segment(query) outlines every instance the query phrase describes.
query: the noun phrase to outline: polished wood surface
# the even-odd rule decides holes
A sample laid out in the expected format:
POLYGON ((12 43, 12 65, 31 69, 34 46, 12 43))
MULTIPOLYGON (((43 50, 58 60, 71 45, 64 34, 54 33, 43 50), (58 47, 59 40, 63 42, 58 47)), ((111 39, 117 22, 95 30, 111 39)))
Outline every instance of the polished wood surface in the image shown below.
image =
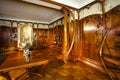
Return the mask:
POLYGON ((0 26, 0 35, 1 33, 0 38, 0 44, 3 44, 1 45, 0 46, 0 52, 2 50, 3 52, 3 48, 7 50, 8 48, 12 47, 16 48, 14 47, 17 47, 17 28, 13 27, 4 26, 0 26))
POLYGON ((68 48, 68 33, 67 35, 68 29, 67 30, 68 27, 67 22, 68 14, 67 10, 63 10, 64 12, 64 33, 63 44, 62 53, 64 56, 67 52, 68 48))
POLYGON ((3 72, 1 71, 6 72, 13 70, 13 69, 26 68, 30 68, 34 66, 38 66, 41 65, 49 63, 48 62, 48 60, 44 58, 44 57, 39 51, 35 52, 31 51, 30 62, 26 62, 24 56, 23 57, 23 52, 17 52, 10 54, 0 67, 0 71, 3 72))
POLYGON ((62 25, 57 25, 59 26, 55 26, 54 28, 49 29, 49 42, 48 43, 50 48, 55 50, 61 52, 62 48, 63 38, 63 34, 64 26, 62 25))
POLYGON ((33 42, 33 46, 30 48, 35 49, 40 49, 44 47, 48 46, 48 30, 46 29, 33 28, 33 37, 34 35, 33 42))

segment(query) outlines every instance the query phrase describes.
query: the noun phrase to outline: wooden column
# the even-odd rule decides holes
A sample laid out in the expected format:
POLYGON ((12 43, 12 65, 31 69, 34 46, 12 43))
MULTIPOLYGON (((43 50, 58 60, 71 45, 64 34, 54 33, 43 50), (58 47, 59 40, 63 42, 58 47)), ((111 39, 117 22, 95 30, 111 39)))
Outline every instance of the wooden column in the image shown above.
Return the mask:
POLYGON ((67 26, 68 28, 67 23, 67 18, 68 14, 67 10, 64 9, 64 37, 63 44, 62 53, 63 55, 67 53, 68 47, 68 31, 67 26))

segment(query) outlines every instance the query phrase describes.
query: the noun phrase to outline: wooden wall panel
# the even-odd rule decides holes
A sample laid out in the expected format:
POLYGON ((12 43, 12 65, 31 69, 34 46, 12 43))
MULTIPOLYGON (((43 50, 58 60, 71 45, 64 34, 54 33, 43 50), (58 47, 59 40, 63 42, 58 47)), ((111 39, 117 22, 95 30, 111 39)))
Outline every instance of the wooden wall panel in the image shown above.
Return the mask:
MULTIPOLYGON (((18 48, 17 45, 17 28, 14 27, 0 26, 0 50, 3 50, 4 48, 4 51, 11 50, 16 50, 18 48)), ((31 49, 38 49, 48 46, 48 29, 33 29, 34 34, 33 43, 33 47, 32 45, 31 49)))
POLYGON ((80 36, 81 46, 80 46, 82 50, 81 49, 80 57, 81 61, 87 64, 97 68, 97 69, 101 69, 100 71, 102 71, 102 68, 107 71, 107 72, 110 76, 112 80, 113 76, 115 80, 119 80, 120 78, 120 60, 120 6, 117 6, 108 12, 103 15, 92 15, 85 18, 81 20, 80 21, 80 29, 83 29, 81 30, 80 31, 81 35, 80 36), (102 44, 102 48, 101 55, 99 50, 101 46, 102 44), (106 31, 108 33, 106 37, 105 36, 106 31), (91 64, 88 63, 90 62, 91 64), (111 74, 112 72, 112 76, 111 74), (106 40, 103 40, 104 39, 106 40))
POLYGON ((81 27, 83 27, 82 40, 82 55, 80 56, 84 57, 95 60, 95 61, 99 61, 99 47, 101 42, 102 34, 102 30, 101 30, 103 27, 102 19, 101 15, 92 15, 87 17, 83 19, 82 19, 80 23, 84 25, 80 26, 81 27), (96 30, 101 29, 98 31, 96 30))
POLYGON ((48 47, 48 29, 38 29, 40 28, 36 29, 38 28, 33 28, 33 36, 34 34, 33 43, 33 47, 32 45, 31 49, 39 49, 43 48, 48 47))
POLYGON ((50 48, 55 49, 57 51, 61 52, 62 48, 63 38, 63 25, 58 25, 53 28, 49 29, 49 39, 48 43, 50 48))
POLYGON ((50 28, 49 31, 49 42, 48 43, 50 48, 52 48, 54 43, 54 28, 50 28))
POLYGON ((33 47, 32 45, 31 49, 38 49, 38 39, 39 35, 38 30, 37 28, 33 28, 33 47))
POLYGON ((106 12, 106 17, 107 27, 109 31, 109 32, 106 38, 106 43, 104 43, 103 50, 104 48, 103 55, 104 53, 104 58, 106 62, 106 64, 110 67, 118 69, 120 69, 120 6, 118 6, 116 7, 107 13, 106 12), (105 44, 108 43, 107 45, 105 44))
POLYGON ((38 44, 39 48, 40 46, 45 47, 47 46, 48 38, 48 30, 46 29, 39 29, 39 31, 38 44))
POLYGON ((10 51, 13 47, 13 49, 17 48, 17 30, 14 26, 14 29, 13 27, 1 26, 0 27, 0 49, 3 49, 6 50, 4 49, 8 50, 10 49, 10 51))
POLYGON ((78 28, 79 21, 77 20, 72 20, 69 24, 69 28, 68 32, 69 36, 68 34, 69 38, 69 50, 71 46, 72 46, 72 50, 70 51, 70 55, 69 56, 72 61, 75 61, 79 58, 80 54, 80 42, 79 35, 80 37, 79 30, 79 26, 78 28), (74 43, 73 46, 72 45, 72 41, 74 43), (74 40, 73 41, 73 39, 74 39, 74 40))

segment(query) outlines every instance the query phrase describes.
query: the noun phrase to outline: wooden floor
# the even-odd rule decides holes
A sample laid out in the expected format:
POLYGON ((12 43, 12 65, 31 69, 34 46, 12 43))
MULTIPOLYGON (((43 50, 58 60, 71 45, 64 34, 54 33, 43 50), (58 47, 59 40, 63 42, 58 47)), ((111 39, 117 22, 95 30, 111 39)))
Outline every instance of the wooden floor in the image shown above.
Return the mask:
MULTIPOLYGON (((57 59, 57 56, 61 54, 62 53, 59 53, 49 48, 47 48, 39 50, 47 59, 49 59, 50 62, 48 64, 44 70, 43 76, 41 76, 33 74, 26 75, 24 78, 18 79, 21 80, 110 80, 109 76, 106 75, 86 65, 79 62, 73 63, 74 62, 70 62, 66 64, 64 64, 62 60, 57 59)), ((23 71, 24 73, 24 69, 20 69, 13 71, 9 72, 9 73, 12 78, 12 80, 15 80, 16 77, 18 77, 17 74, 22 74, 23 71)), ((32 67, 30 70, 30 72, 38 73, 41 67, 42 66, 35 66, 37 67, 32 67)), ((4 79, 3 79, 0 75, 0 80, 6 80, 4 79)), ((36 51, 36 54, 38 50, 34 50, 35 53, 36 51)))

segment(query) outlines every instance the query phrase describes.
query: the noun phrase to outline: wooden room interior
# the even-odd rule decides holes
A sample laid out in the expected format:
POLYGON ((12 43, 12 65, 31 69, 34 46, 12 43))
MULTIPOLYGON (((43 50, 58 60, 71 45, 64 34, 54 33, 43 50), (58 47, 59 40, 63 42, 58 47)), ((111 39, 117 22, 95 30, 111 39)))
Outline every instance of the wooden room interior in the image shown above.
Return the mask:
POLYGON ((0 80, 120 80, 120 0, 1 0, 0 3, 0 80))

